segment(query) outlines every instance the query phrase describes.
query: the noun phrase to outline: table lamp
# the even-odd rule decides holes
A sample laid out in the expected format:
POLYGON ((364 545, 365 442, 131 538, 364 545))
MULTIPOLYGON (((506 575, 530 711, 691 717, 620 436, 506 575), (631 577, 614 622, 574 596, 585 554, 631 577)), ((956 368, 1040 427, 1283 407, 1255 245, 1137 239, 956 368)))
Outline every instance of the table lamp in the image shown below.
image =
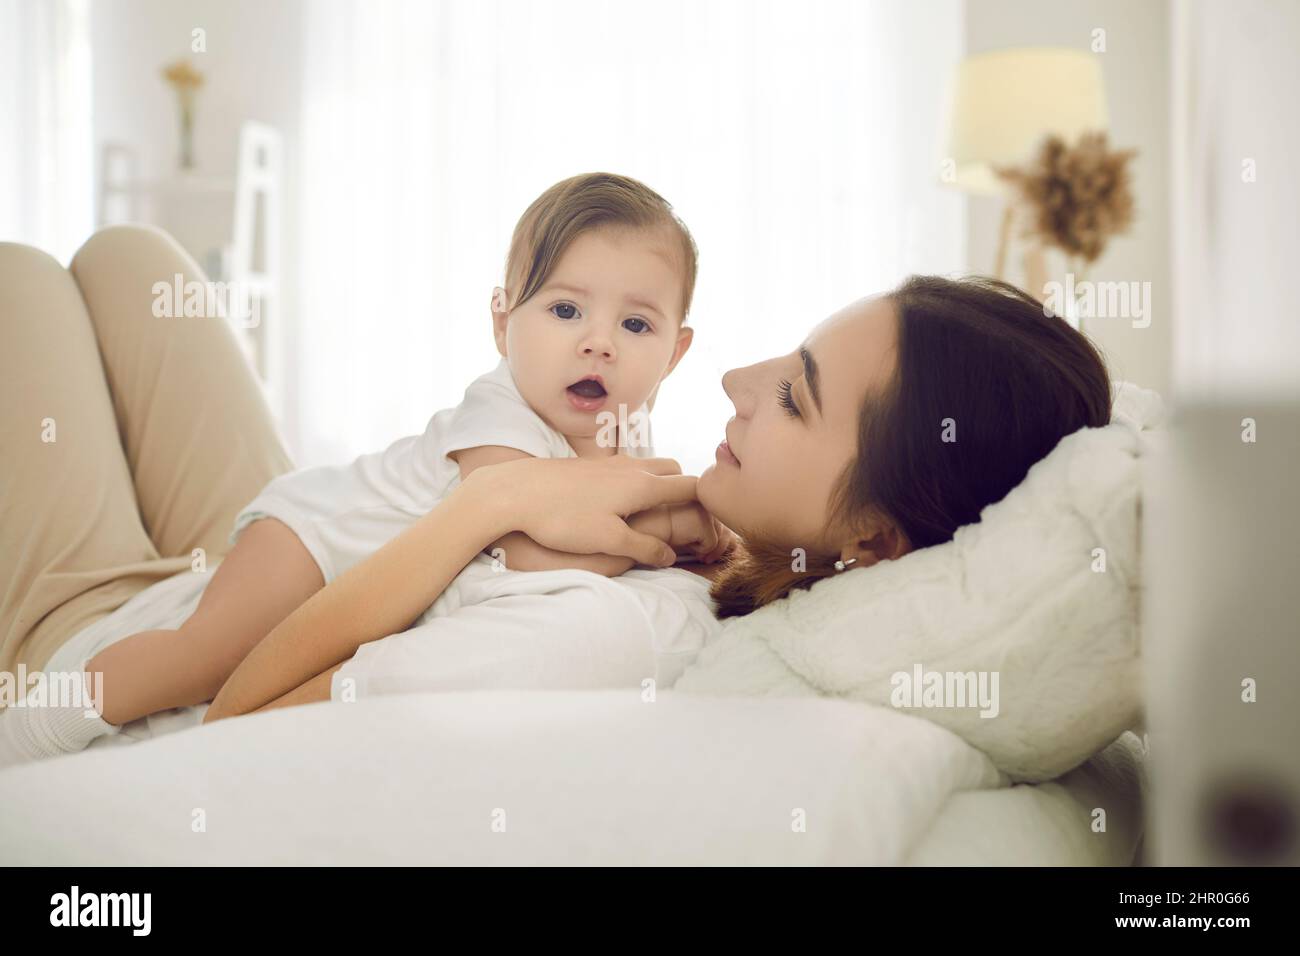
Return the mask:
MULTIPOLYGON (((947 156, 950 162, 945 181, 973 194, 1008 196, 1010 191, 997 174, 996 167, 1018 166, 1029 160, 1046 135, 1056 134, 1072 144, 1082 132, 1108 130, 1108 115, 1101 67, 1095 55, 1068 48, 1018 48, 970 56, 958 67, 951 98, 947 156)), ((994 273, 1003 278, 1012 220, 1013 206, 1008 200, 1004 209, 994 273)))

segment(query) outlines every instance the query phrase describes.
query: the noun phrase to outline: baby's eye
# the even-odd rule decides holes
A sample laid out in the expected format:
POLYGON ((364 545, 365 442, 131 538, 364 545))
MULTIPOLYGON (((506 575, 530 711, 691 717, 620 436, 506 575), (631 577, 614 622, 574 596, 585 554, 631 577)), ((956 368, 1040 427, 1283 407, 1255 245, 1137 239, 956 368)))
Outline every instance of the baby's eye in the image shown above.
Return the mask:
POLYGON ((562 302, 551 307, 549 311, 559 319, 569 320, 577 317, 578 313, 577 307, 570 303, 562 302))
POLYGON ((623 321, 623 327, 634 333, 639 334, 649 331, 651 327, 647 321, 639 317, 629 317, 623 321))

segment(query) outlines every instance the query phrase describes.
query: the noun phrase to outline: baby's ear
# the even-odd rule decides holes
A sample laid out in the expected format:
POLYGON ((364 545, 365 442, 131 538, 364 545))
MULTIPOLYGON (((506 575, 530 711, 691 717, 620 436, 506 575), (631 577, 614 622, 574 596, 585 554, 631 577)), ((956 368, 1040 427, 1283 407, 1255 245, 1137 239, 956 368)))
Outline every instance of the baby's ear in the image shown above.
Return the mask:
POLYGON ((679 329, 673 354, 662 376, 661 381, 669 375, 689 349, 693 339, 693 328, 683 325, 679 329))
POLYGON ((683 325, 679 329, 674 350, 669 362, 660 378, 660 382, 656 386, 647 400, 647 407, 652 413, 657 397, 659 385, 665 380, 688 350, 693 340, 693 329, 683 325))
POLYGON ((490 308, 492 317, 494 337, 499 354, 504 358, 507 354, 507 341, 506 332, 508 316, 508 296, 505 289, 501 287, 494 287, 490 308))

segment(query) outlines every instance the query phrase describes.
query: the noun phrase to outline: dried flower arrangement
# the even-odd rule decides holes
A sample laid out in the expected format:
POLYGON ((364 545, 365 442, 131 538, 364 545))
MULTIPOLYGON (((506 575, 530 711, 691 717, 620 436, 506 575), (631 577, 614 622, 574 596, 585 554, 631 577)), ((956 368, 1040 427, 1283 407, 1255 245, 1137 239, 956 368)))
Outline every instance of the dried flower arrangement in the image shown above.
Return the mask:
POLYGON ((1085 133, 1072 148, 1057 135, 1046 137, 1033 160, 1025 168, 999 168, 997 174, 1010 183, 1025 205, 1029 214, 1024 236, 1061 249, 1073 261, 1080 258, 1085 266, 1098 260, 1112 236, 1127 231, 1134 220, 1135 208, 1129 164, 1137 150, 1110 150, 1105 132, 1085 133))
POLYGON ((179 99, 181 124, 181 153, 180 164, 182 169, 191 169, 194 165, 192 138, 193 130, 193 114, 195 94, 203 84, 204 78, 188 61, 178 60, 165 67, 162 72, 164 78, 175 90, 179 99))

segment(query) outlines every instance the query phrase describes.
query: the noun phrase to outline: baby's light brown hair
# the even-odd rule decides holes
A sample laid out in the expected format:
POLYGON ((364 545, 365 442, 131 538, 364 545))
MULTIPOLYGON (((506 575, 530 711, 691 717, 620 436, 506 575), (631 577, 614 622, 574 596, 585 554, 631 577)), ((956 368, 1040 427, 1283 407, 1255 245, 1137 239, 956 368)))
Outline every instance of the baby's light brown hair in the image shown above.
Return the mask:
POLYGON ((690 232, 665 199, 644 184, 629 177, 607 173, 590 173, 575 176, 551 186, 528 207, 515 227, 506 263, 506 284, 510 294, 509 308, 520 306, 543 287, 566 250, 581 234, 603 227, 666 230, 680 246, 683 289, 682 316, 689 314, 698 266, 698 251, 690 232))

